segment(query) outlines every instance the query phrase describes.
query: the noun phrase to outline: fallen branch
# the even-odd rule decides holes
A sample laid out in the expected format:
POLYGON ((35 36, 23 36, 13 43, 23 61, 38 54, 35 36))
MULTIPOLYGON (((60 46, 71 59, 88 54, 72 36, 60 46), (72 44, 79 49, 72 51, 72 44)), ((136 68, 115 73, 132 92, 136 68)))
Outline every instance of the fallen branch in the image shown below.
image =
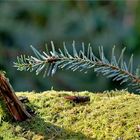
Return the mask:
POLYGON ((68 100, 72 101, 76 103, 80 103, 89 102, 90 101, 90 97, 88 96, 65 96, 64 98, 68 100))

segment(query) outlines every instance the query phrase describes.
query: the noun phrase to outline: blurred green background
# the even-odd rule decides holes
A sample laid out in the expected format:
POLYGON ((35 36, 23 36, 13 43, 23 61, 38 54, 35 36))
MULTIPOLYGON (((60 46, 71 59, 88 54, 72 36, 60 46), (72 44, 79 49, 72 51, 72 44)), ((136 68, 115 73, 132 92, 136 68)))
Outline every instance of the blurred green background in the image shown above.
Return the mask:
POLYGON ((50 48, 50 40, 54 41, 55 46, 61 48, 64 40, 67 45, 68 50, 71 50, 71 45, 73 40, 77 41, 76 42, 77 50, 79 50, 82 42, 84 42, 87 46, 89 42, 93 48, 94 52, 97 53, 98 46, 104 46, 105 53, 108 57, 111 53, 111 49, 115 44, 116 48, 116 56, 120 52, 122 48, 126 47, 127 49, 125 57, 127 58, 130 57, 131 53, 134 53, 134 64, 135 62, 134 69, 139 65, 140 53, 140 0, 107 0, 99 1, 91 0, 81 1, 75 0, 59 1, 19 0, 2 0, 0 3, 0 69, 6 71, 11 83, 16 91, 33 91, 31 90, 39 91, 48 90, 52 88, 56 90, 75 90, 79 91, 83 90, 96 91, 100 91, 109 90, 117 88, 119 89, 126 88, 121 86, 116 82, 112 82, 111 79, 107 79, 100 75, 98 77, 93 71, 89 71, 87 75, 79 72, 64 71, 60 71, 56 73, 53 77, 42 78, 42 75, 36 76, 35 77, 35 73, 24 72, 20 72, 13 68, 13 62, 16 61, 16 56, 22 54, 32 54, 31 50, 29 46, 32 45, 39 50, 45 50, 45 44, 47 43, 50 48))

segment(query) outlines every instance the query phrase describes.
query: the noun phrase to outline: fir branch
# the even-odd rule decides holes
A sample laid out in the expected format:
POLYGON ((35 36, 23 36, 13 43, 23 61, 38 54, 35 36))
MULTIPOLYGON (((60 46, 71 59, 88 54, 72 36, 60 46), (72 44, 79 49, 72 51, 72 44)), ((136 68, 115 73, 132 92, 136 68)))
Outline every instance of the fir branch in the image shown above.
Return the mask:
POLYGON ((85 73, 90 69, 94 69, 95 72, 100 73, 109 78, 111 78, 115 81, 120 81, 120 85, 127 82, 132 86, 139 92, 140 92, 140 87, 139 70, 138 68, 136 74, 133 73, 133 55, 131 56, 129 61, 128 64, 124 61, 124 57, 125 47, 121 52, 120 57, 117 59, 115 56, 115 47, 113 47, 112 51, 111 60, 109 61, 105 56, 104 52, 103 47, 99 47, 99 57, 95 56, 89 43, 88 48, 86 53, 85 49, 85 46, 83 42, 82 45, 82 49, 78 53, 75 46, 75 42, 74 41, 72 45, 73 49, 73 54, 70 54, 66 47, 65 43, 62 45, 64 46, 64 50, 59 49, 56 52, 53 42, 51 42, 52 50, 49 52, 43 52, 42 54, 32 46, 31 47, 35 55, 36 56, 28 56, 22 55, 19 57, 17 57, 17 62, 14 62, 14 67, 21 71, 31 71, 29 72, 35 71, 37 75, 42 71, 44 70, 44 76, 48 75, 54 75, 58 68, 59 69, 63 69, 75 71, 79 70, 80 71, 84 71, 85 73))

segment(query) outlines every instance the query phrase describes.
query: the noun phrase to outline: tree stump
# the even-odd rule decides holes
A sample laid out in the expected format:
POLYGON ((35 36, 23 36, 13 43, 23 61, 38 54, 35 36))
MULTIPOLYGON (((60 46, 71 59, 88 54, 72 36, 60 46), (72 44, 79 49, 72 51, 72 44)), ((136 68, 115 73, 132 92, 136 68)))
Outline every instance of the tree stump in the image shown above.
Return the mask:
POLYGON ((11 85, 10 84, 8 79, 6 78, 4 73, 2 72, 0 72, 0 97, 2 97, 10 113, 16 121, 23 121, 27 119, 27 118, 31 118, 31 116, 26 110, 24 106, 18 98, 15 93, 11 85))

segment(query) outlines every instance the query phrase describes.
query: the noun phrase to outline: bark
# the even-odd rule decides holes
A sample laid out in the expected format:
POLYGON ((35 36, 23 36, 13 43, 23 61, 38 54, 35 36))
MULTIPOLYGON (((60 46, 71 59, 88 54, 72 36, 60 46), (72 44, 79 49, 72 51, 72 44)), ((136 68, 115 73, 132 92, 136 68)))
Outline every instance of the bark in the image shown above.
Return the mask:
POLYGON ((27 119, 27 118, 31 118, 31 116, 26 110, 24 106, 18 98, 15 93, 12 87, 9 82, 9 81, 2 72, 1 74, 0 72, 0 98, 2 95, 2 97, 4 101, 7 106, 8 109, 10 113, 16 121, 23 121, 27 119))
POLYGON ((76 103, 82 103, 90 101, 90 97, 88 96, 65 96, 65 99, 72 101, 76 103))

